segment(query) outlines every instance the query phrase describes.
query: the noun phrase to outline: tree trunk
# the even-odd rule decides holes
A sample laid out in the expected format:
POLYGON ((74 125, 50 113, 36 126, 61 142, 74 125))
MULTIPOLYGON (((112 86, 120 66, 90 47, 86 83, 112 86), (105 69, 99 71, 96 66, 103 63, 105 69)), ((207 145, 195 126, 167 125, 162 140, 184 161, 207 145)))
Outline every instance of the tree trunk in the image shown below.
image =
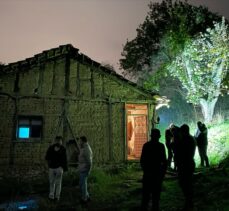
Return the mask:
POLYGON ((200 101, 201 108, 204 118, 205 122, 208 123, 212 121, 214 112, 215 105, 218 99, 218 97, 215 98, 214 97, 211 101, 201 98, 200 101))

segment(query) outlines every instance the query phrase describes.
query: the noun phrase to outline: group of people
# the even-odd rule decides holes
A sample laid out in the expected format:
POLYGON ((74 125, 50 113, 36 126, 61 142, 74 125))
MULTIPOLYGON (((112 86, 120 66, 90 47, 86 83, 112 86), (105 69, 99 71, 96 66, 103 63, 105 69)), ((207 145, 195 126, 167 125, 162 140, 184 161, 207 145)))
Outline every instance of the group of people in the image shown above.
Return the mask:
MULTIPOLYGON (((61 192, 63 171, 64 172, 68 170, 67 163, 67 159, 66 148, 62 145, 63 139, 61 136, 56 136, 54 143, 50 145, 47 151, 45 156, 45 160, 47 161, 49 169, 49 199, 52 201, 59 201, 61 192)), ((86 137, 84 136, 83 136, 79 138, 80 142, 79 143, 80 146, 78 159, 79 179, 79 183, 81 195, 81 203, 86 203, 91 200, 88 192, 87 183, 88 176, 91 170, 92 164, 92 151, 90 145, 89 145, 86 137)))
POLYGON ((185 198, 184 210, 190 210, 193 206, 193 175, 195 168, 195 163, 194 158, 196 147, 197 145, 201 161, 201 166, 205 166, 209 167, 209 163, 207 155, 207 127, 201 122, 197 122, 197 131, 193 137, 190 133, 190 129, 188 125, 184 124, 180 127, 170 124, 169 128, 165 132, 165 144, 167 148, 168 155, 168 159, 166 159, 166 153, 164 144, 160 143, 159 140, 161 136, 159 129, 152 128, 151 132, 151 136, 150 141, 145 143, 143 146, 140 162, 143 172, 142 201, 141 206, 141 210, 148 210, 149 202, 151 198, 152 204, 152 210, 156 211, 159 210, 159 203, 162 184, 164 178, 168 167, 170 168, 173 160, 174 162, 174 168, 177 172, 179 184, 185 198))
MULTIPOLYGON (((165 130, 165 142, 168 154, 168 167, 172 169, 172 160, 174 164, 173 169, 177 171, 177 157, 176 159, 177 152, 176 154, 178 144, 180 139, 181 139, 181 133, 179 133, 180 128, 172 123, 167 127, 169 128, 165 130)), ((207 154, 208 138, 208 130, 205 124, 200 121, 197 122, 197 127, 196 131, 194 135, 195 140, 198 150, 201 162, 201 166, 204 167, 209 167, 209 162, 207 154)))
MULTIPOLYGON (((209 167, 209 161, 207 155, 207 146, 208 142, 207 137, 207 127, 200 120, 197 124, 197 130, 194 136, 191 135, 187 124, 184 124, 180 127, 170 124, 169 128, 165 130, 165 144, 167 148, 168 156, 168 160, 166 157, 165 145, 159 142, 161 134, 159 129, 153 128, 150 135, 150 140, 143 145, 140 162, 143 171, 142 188, 142 196, 141 211, 148 210, 149 201, 152 200, 152 210, 156 211, 159 210, 160 192, 161 194, 162 183, 168 167, 170 168, 173 160, 174 162, 174 168, 177 172, 179 183, 185 198, 185 210, 193 206, 193 194, 192 179, 195 168, 195 163, 194 158, 196 147, 197 145, 201 161, 201 166, 205 166, 209 167)), ((63 172, 67 171, 67 161, 66 148, 62 145, 63 139, 61 136, 56 136, 54 143, 47 150, 45 158, 48 164, 49 170, 49 181, 50 185, 49 190, 49 199, 57 202, 60 198, 63 172)), ((92 151, 86 137, 82 135, 79 139, 80 150, 78 158, 79 179, 79 183, 81 194, 81 203, 87 203, 90 199, 87 186, 87 180, 91 170, 92 164, 92 151)))

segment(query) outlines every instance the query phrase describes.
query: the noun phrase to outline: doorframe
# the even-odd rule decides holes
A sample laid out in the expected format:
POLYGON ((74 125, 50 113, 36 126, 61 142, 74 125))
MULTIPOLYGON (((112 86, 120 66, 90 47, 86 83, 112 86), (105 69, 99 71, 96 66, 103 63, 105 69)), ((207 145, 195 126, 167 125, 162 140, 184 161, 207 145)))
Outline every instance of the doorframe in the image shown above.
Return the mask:
POLYGON ((124 105, 124 133, 125 133, 124 135, 125 139, 124 146, 124 157, 127 162, 137 162, 140 160, 138 159, 128 160, 128 151, 127 134, 127 121, 128 115, 126 107, 128 104, 145 105, 146 105, 147 109, 146 119, 147 127, 146 125, 147 129, 146 127, 147 133, 147 140, 148 142, 149 134, 149 123, 150 125, 149 118, 150 120, 149 116, 149 112, 150 104, 147 102, 125 102, 124 105))

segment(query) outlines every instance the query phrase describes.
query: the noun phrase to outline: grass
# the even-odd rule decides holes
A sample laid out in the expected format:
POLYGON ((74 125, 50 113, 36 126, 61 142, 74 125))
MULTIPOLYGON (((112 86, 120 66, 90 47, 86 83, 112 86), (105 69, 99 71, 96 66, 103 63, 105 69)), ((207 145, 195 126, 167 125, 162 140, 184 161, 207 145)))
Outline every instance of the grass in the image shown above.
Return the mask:
MULTIPOLYGON (((72 167, 63 177, 63 187, 60 203, 50 203, 47 198, 48 194, 48 175, 46 174, 26 180, 22 177, 18 179, 14 178, 4 177, 0 178, 0 203, 9 203, 34 199, 37 204, 34 210, 70 210, 109 211, 115 210, 126 211, 134 211, 139 209, 141 198, 141 185, 142 171, 138 163, 130 163, 117 166, 101 167, 93 168, 88 181, 90 194, 93 200, 85 207, 80 205, 80 193, 78 183, 79 179, 77 169, 72 167)), ((203 210, 210 211, 225 211, 229 210, 229 203, 228 199, 229 191, 229 166, 228 145, 229 147, 228 135, 229 121, 223 123, 209 126, 209 152, 210 162, 215 165, 208 169, 197 169, 194 179, 195 179, 194 192, 195 211, 203 210)), ((177 177, 167 174, 163 185, 163 189, 161 195, 161 210, 168 211, 176 211, 182 207, 184 199, 177 181, 177 177)), ((10 210, 19 210, 15 208, 10 210)), ((198 163, 198 156, 196 160, 198 163)), ((2 210, 0 204, 0 210, 2 210)))
POLYGON ((209 127, 209 147, 208 145, 209 151, 209 157, 211 161, 212 164, 217 164, 219 163, 227 157, 228 157, 229 153, 229 121, 225 121, 225 122, 217 124, 211 125, 209 127))
MULTIPOLYGON (((25 183, 7 183, 14 192, 11 192, 8 196, 11 201, 20 201, 32 199, 36 199, 38 210, 73 210, 110 211, 114 210, 127 211, 132 211, 139 210, 141 198, 141 184, 142 172, 138 163, 133 164, 126 164, 121 166, 115 166, 109 169, 101 168, 94 168, 89 178, 89 191, 93 200, 86 207, 80 205, 80 194, 78 184, 78 173, 76 169, 72 168, 70 170, 63 178, 63 186, 61 200, 59 203, 50 203, 47 198, 48 194, 48 187, 47 178, 43 177, 38 180, 33 180, 33 183, 27 182, 27 186, 24 186, 25 183)), ((195 211, 201 210, 214 211, 212 210, 226 211, 229 207, 228 194, 229 196, 229 160, 226 160, 223 168, 198 169, 194 177, 195 181, 194 191, 195 195, 194 199, 195 205, 195 211)), ((175 176, 171 176, 167 173, 163 186, 160 204, 163 211, 176 211, 182 207, 184 200, 183 196, 175 176)), ((6 181, 0 180, 1 190, 8 189, 6 181)), ((7 182, 12 182, 9 179, 7 182)))
MULTIPOLYGON (((225 121, 216 121, 212 124, 207 125, 208 129, 208 154, 209 160, 211 165, 217 165, 223 160, 227 157, 229 156, 229 120, 225 121)), ((164 135, 166 127, 164 125, 160 125, 159 129, 160 129, 162 136, 160 141, 165 144, 165 139, 164 135)), ((196 124, 192 123, 190 123, 190 133, 194 135, 196 128, 196 124)), ((195 157, 195 161, 197 165, 198 167, 200 163, 199 153, 198 155, 198 150, 196 150, 195 157)))

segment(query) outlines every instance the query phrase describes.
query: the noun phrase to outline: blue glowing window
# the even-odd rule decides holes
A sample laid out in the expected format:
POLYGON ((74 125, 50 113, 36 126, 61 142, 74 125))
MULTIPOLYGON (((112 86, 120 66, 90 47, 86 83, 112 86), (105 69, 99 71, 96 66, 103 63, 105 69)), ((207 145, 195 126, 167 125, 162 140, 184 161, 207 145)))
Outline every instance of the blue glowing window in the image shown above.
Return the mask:
POLYGON ((19 138, 29 138, 30 136, 30 128, 28 127, 19 127, 19 138))
POLYGON ((43 122, 42 116, 18 116, 18 120, 16 132, 16 137, 19 139, 31 139, 29 138, 41 139, 42 134, 42 130, 43 122))

